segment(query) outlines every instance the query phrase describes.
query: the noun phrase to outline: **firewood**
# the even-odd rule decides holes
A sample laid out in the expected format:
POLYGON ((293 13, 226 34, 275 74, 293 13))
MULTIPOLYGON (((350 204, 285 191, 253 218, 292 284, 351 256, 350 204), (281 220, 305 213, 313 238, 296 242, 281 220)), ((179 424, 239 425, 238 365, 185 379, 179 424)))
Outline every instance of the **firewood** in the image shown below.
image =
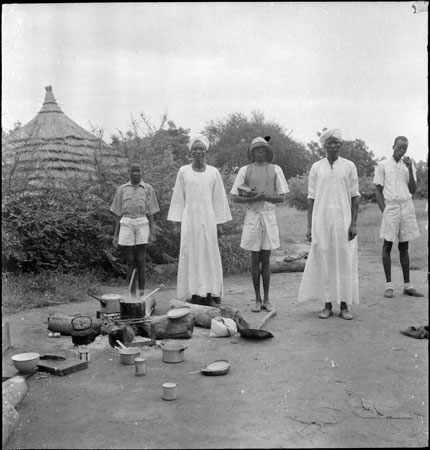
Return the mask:
POLYGON ((155 339, 187 339, 191 337, 194 329, 194 317, 189 313, 188 315, 174 319, 170 319, 167 315, 157 316, 151 316, 144 322, 136 325, 138 329, 138 334, 139 334, 145 337, 151 337, 151 323, 154 327, 155 333, 155 339))
POLYGON ((238 329, 249 328, 249 323, 245 320, 240 311, 236 308, 224 305, 220 305, 217 307, 213 307, 194 304, 173 299, 169 303, 170 309, 178 307, 188 306, 190 309, 190 313, 194 318, 195 326, 211 329, 211 320, 216 317, 221 317, 230 318, 235 321, 238 329))
MULTIPOLYGON (((50 313, 48 319, 48 330, 54 332, 59 332, 63 335, 71 335, 73 330, 72 324, 72 320, 76 317, 80 316, 80 314, 74 315, 67 315, 55 313, 50 313)), ((91 318, 92 323, 92 327, 94 330, 99 331, 102 324, 102 320, 94 318, 91 318)))

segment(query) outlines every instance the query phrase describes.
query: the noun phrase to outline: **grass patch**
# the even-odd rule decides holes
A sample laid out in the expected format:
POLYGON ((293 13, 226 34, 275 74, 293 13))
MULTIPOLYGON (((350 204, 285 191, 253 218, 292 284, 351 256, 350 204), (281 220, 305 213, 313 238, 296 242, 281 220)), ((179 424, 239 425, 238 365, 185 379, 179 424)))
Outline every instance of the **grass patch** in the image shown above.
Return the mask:
POLYGON ((59 271, 46 271, 39 274, 24 274, 2 273, 2 314, 8 314, 40 307, 66 303, 86 301, 90 297, 85 293, 89 290, 94 293, 99 293, 99 283, 97 278, 93 273, 82 275, 65 274, 59 271))

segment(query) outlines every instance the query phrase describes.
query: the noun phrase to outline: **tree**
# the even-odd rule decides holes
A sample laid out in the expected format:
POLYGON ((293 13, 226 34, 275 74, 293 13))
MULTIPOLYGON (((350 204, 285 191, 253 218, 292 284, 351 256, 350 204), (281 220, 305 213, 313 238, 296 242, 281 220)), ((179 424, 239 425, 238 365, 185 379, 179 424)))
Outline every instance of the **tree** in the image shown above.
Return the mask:
POLYGON ((242 113, 229 114, 228 118, 209 122, 204 131, 212 143, 210 153, 215 165, 220 168, 226 165, 232 169, 236 169, 248 163, 247 156, 247 150, 253 139, 259 137, 271 136, 270 144, 275 152, 275 163, 282 168, 287 179, 305 172, 308 165, 310 154, 304 145, 294 141, 281 125, 271 121, 267 121, 262 113, 253 110, 249 119, 242 113))

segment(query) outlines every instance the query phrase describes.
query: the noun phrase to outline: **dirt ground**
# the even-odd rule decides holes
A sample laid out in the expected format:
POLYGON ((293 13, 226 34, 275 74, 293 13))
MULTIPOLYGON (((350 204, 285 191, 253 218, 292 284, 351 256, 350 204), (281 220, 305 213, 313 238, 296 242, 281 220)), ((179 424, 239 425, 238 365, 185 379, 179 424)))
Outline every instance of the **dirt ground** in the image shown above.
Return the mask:
MULTIPOLYGON (((180 448, 284 448, 423 447, 428 445, 428 341, 411 338, 400 333, 408 327, 428 324, 428 287, 426 270, 411 271, 413 285, 426 294, 424 298, 402 296, 401 270, 393 255, 393 277, 395 281, 395 298, 387 299, 382 296, 384 286, 381 263, 371 249, 361 248, 359 253, 360 305, 353 307, 354 321, 345 321, 336 314, 327 320, 318 319, 317 312, 324 306, 316 301, 298 304, 296 300, 302 273, 275 273, 271 280, 271 298, 278 314, 263 326, 274 334, 274 338, 262 341, 251 341, 240 338, 209 338, 209 329, 195 328, 191 340, 178 340, 187 346, 184 363, 172 364, 161 362, 161 349, 155 348, 141 352, 147 359, 147 374, 141 378, 134 375, 134 366, 121 365, 116 351, 109 346, 107 337, 99 337, 91 346, 91 360, 87 369, 62 377, 37 373, 27 380, 31 389, 18 407, 20 418, 7 444, 8 449, 49 448, 53 449, 180 448), (193 372, 214 359, 228 359, 231 365, 230 373, 217 377, 209 377, 193 372), (161 396, 163 382, 177 382, 179 395, 175 401, 164 401, 161 396)), ((11 365, 10 356, 21 351, 69 355, 74 353, 71 337, 47 338, 47 314, 54 312, 67 314, 88 313, 95 316, 100 304, 90 299, 85 303, 53 306, 4 317, 10 323, 12 347, 3 356, 3 365, 11 365)), ((264 316, 250 312, 253 297, 250 276, 225 278, 224 303, 238 308, 253 326, 264 316)), ((175 298, 175 285, 158 292, 156 314, 166 310, 170 299, 175 298)))

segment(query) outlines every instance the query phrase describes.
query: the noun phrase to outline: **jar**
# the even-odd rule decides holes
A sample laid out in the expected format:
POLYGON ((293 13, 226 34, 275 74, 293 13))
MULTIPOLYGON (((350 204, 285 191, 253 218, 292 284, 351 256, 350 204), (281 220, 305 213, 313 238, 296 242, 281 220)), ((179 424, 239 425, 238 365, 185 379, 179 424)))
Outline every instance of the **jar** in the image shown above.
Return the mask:
POLYGON ((135 367, 135 375, 138 376, 142 376, 146 374, 146 359, 142 357, 138 357, 134 359, 135 367))

